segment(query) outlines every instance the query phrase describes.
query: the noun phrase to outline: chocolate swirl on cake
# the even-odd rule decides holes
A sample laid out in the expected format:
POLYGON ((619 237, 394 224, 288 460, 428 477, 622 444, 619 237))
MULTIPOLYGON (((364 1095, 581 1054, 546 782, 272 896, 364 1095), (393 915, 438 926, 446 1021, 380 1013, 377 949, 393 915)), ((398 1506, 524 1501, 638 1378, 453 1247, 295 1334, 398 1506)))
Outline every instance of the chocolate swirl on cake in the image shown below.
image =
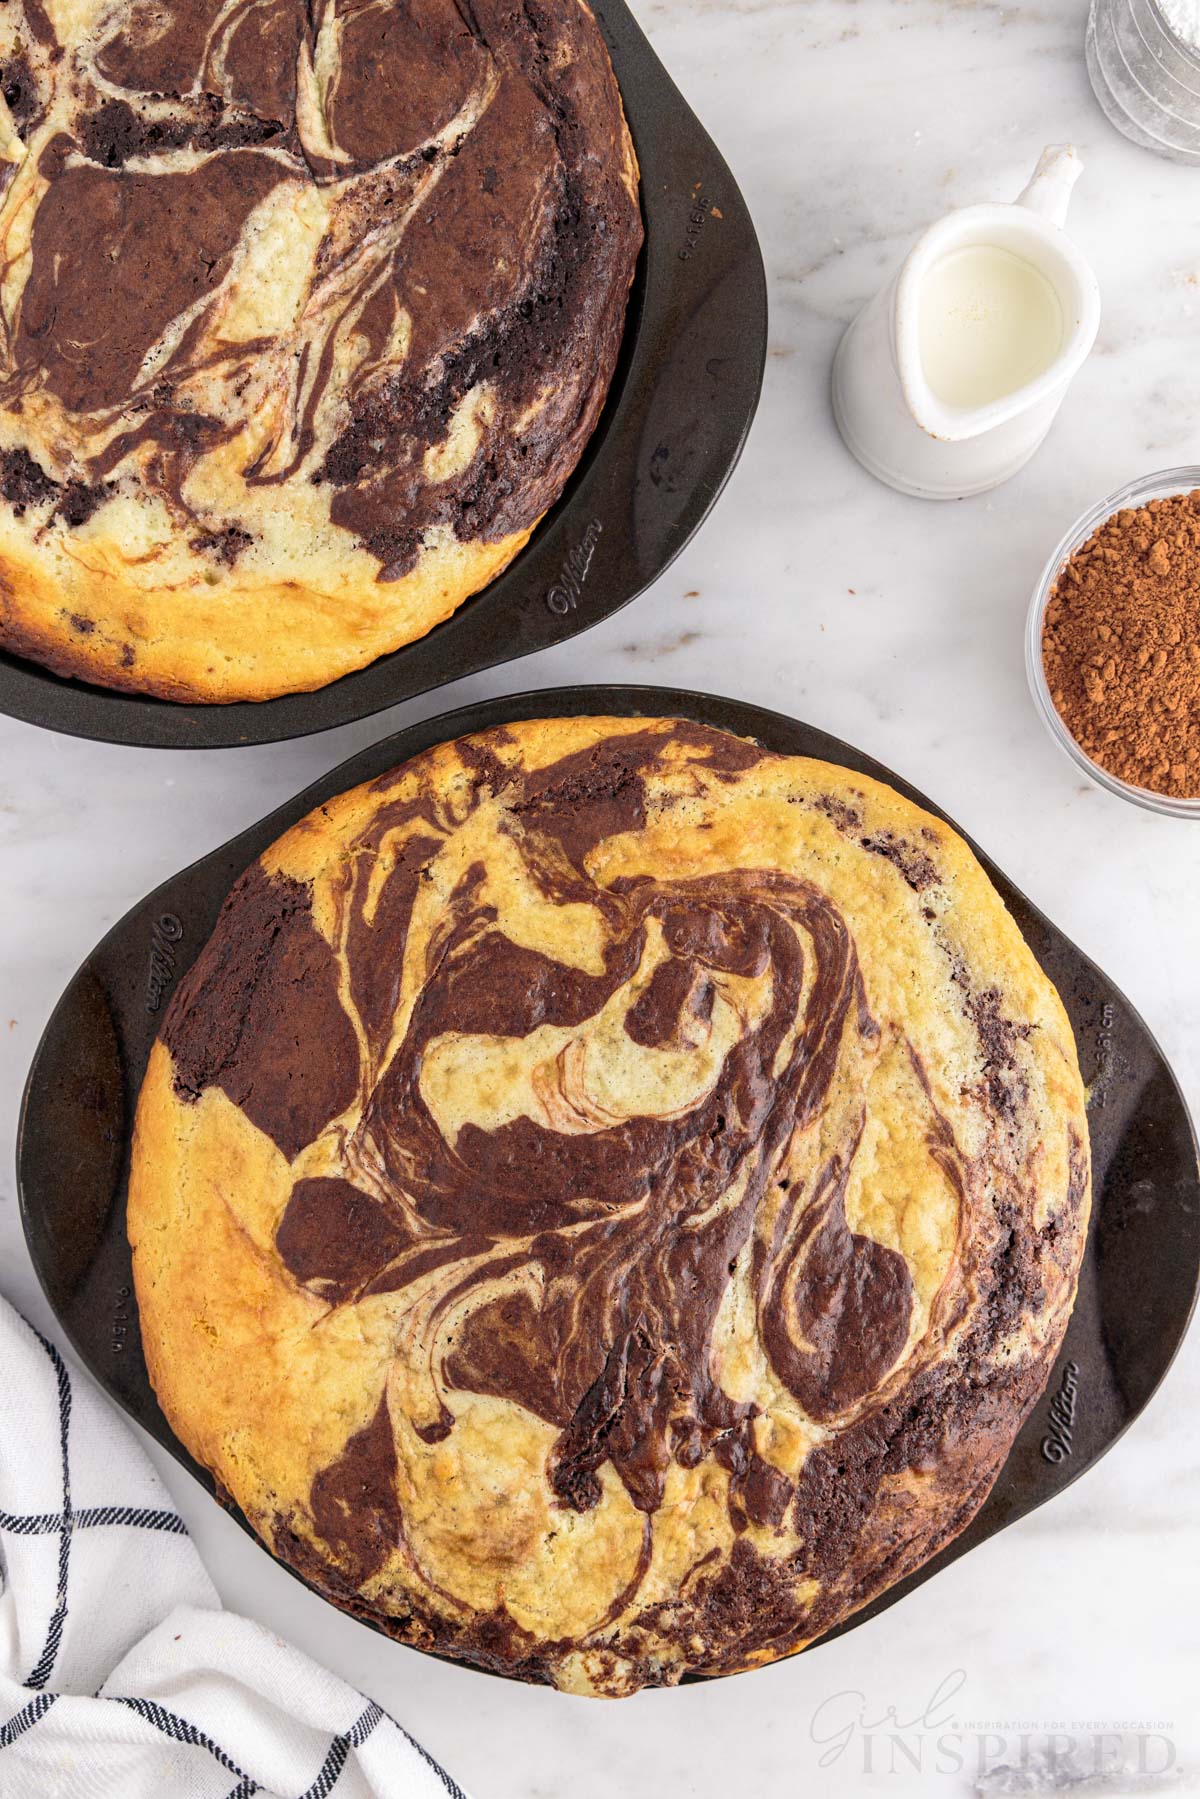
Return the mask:
POLYGON ((1087 1211, 1086 1133, 1071 1039, 1055 997, 959 840, 884 789, 682 722, 566 721, 490 733, 432 753, 309 818, 243 877, 168 1014, 140 1107, 130 1218, 147 1356, 168 1416, 274 1546, 333 1597, 414 1641, 522 1676, 598 1692, 744 1666, 799 1646, 925 1558, 972 1515, 1045 1378, 1072 1296, 1087 1211), (218 1401, 177 1391, 177 1333, 198 1317, 218 1401))
POLYGON ((614 368, 641 231, 634 160, 606 50, 583 0, 531 0, 515 12, 490 0, 276 0, 50 5, 15 0, 0 26, 0 639, 67 672, 175 698, 250 699, 321 684, 424 632, 502 568, 561 491, 595 424, 614 368))

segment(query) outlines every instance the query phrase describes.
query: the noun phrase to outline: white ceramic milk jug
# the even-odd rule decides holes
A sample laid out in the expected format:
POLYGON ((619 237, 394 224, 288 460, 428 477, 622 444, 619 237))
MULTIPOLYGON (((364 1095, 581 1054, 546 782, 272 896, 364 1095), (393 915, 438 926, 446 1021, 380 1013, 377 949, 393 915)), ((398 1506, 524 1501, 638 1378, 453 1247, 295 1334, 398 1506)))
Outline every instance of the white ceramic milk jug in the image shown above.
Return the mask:
POLYGON ((922 236, 891 283, 855 318, 840 343, 833 367, 833 407, 846 446, 871 474, 902 492, 929 498, 960 498, 985 491, 1014 475, 1042 443, 1071 379, 1095 343, 1101 303, 1095 275, 1063 229, 1071 192, 1083 166, 1072 146, 1045 149, 1033 177, 1015 204, 979 204, 950 213, 922 236), (989 334, 964 280, 995 275, 1011 316, 1000 321, 1009 336, 989 334), (938 337, 941 322, 957 318, 967 318, 938 337), (970 366, 983 341, 987 364, 970 366))

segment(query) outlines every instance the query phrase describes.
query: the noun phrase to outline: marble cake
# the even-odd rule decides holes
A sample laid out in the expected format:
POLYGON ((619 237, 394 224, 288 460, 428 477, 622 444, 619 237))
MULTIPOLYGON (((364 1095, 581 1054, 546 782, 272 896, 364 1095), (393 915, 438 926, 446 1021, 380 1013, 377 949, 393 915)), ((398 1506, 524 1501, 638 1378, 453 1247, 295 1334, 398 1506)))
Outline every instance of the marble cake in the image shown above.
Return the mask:
POLYGON ((9 0, 0 18, 0 645, 73 677, 180 701, 236 701, 316 688, 424 634, 505 567, 562 489, 594 429, 614 370, 641 233, 636 164, 607 50, 585 0, 254 0, 9 0))
POLYGON ((973 1517, 1047 1378, 1073 1302, 1090 1203, 1088 1132, 1072 1034, 1061 1004, 973 855, 948 827, 872 780, 681 721, 600 718, 523 723, 439 747, 310 814, 248 869, 169 1007, 139 1098, 128 1217, 143 1340, 154 1388, 173 1428, 275 1551, 334 1601, 410 1643, 508 1674, 597 1695, 742 1669, 800 1648, 919 1565, 973 1517))

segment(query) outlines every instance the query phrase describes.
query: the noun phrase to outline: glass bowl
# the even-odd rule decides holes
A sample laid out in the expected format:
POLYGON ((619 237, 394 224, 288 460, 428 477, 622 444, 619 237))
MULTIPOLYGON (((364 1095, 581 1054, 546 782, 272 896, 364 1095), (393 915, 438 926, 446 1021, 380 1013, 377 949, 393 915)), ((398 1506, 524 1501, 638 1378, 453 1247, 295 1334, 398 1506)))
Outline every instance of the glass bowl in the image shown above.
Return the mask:
POLYGON ((1108 495, 1079 518, 1052 553, 1038 581, 1029 610, 1026 633, 1026 670, 1034 702, 1051 736, 1082 772, 1108 791, 1152 811, 1176 817, 1200 818, 1200 797, 1181 798, 1154 792, 1120 779, 1096 763, 1074 739, 1055 708, 1044 674, 1041 650, 1043 620, 1053 586, 1065 564, 1103 522, 1122 509, 1137 509, 1152 500, 1200 489, 1200 466, 1183 466, 1145 476, 1108 495))
POLYGON ((1194 165, 1200 163, 1200 53, 1175 35, 1156 0, 1092 0, 1085 37, 1086 61, 1094 92, 1109 121, 1132 141, 1170 159, 1194 165))

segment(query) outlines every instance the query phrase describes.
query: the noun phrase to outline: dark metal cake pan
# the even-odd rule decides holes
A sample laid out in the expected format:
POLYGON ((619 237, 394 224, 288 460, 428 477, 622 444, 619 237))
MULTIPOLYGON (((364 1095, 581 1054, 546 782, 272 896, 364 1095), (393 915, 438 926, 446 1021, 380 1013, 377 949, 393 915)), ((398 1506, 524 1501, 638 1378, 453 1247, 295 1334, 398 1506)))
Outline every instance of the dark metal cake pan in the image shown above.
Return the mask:
MULTIPOLYGON (((670 689, 607 686, 553 689, 485 702, 411 726, 360 753, 289 802, 147 896, 96 947, 70 984, 47 1026, 27 1081, 18 1140, 18 1184, 26 1239, 43 1288, 77 1354, 112 1396, 212 1492, 214 1483, 176 1440, 155 1401, 143 1360, 125 1229, 125 1207, 132 1119, 147 1058, 172 988, 200 951, 236 878, 278 836, 317 805, 442 741, 522 718, 601 714, 686 717, 756 739, 771 750, 818 757, 880 779, 943 818, 939 808, 901 779, 845 742, 795 720, 740 702, 670 689)), ((1047 1391, 1017 1438, 998 1481, 972 1525, 932 1560, 840 1628, 855 1629, 956 1558, 1054 1496, 1098 1460, 1142 1410, 1164 1375, 1186 1331, 1200 1279, 1200 1174, 1194 1128, 1172 1072, 1138 1014, 1098 968, 976 851, 1071 1016, 1086 1088, 1094 1170, 1093 1218, 1075 1308, 1047 1391)))
POLYGON ((660 576, 703 522, 738 460, 757 406, 766 352, 767 302, 762 258, 748 209, 723 159, 660 63, 623 0, 599 0, 593 8, 612 57, 640 167, 645 242, 634 281, 620 356, 604 412, 566 491, 507 570, 428 635, 313 693, 225 705, 188 705, 116 692, 64 678, 19 657, 0 652, 0 712, 79 737, 157 748, 215 748, 269 742, 313 733, 360 719, 432 688, 568 639, 621 608, 660 576))

